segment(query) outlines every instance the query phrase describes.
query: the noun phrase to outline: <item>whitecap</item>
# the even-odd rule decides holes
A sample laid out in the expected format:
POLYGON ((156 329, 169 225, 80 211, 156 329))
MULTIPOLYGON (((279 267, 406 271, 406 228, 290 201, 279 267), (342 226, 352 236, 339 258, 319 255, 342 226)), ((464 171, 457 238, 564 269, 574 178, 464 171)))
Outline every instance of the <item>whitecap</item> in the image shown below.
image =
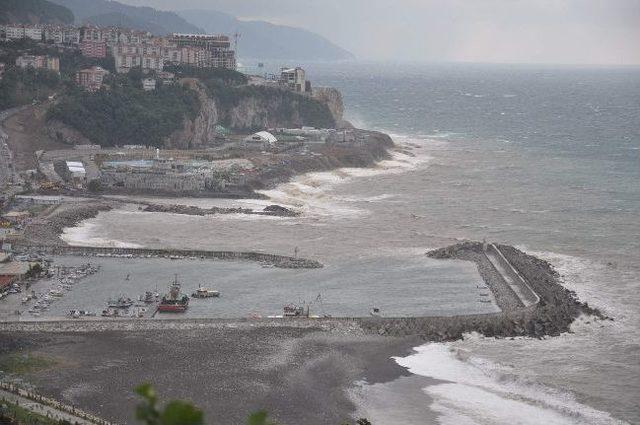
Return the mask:
POLYGON ((431 409, 440 414, 438 419, 441 424, 541 424, 625 424, 606 413, 577 402, 572 394, 539 384, 532 379, 516 375, 512 369, 471 355, 468 351, 453 347, 449 344, 439 344, 433 343, 414 348, 416 353, 408 356, 393 358, 398 364, 407 368, 411 373, 444 381, 443 383, 424 387, 423 391, 432 398, 431 409))

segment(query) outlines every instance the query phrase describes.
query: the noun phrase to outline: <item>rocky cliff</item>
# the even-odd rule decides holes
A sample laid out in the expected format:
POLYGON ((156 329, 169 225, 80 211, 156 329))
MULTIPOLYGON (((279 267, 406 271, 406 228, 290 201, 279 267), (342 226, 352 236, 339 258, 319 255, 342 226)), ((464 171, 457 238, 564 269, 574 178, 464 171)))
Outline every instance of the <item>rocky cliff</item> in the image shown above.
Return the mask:
POLYGON ((214 139, 216 135, 216 126, 220 125, 233 130, 247 132, 279 127, 294 128, 305 126, 332 128, 341 123, 344 109, 341 93, 337 89, 325 88, 317 89, 312 98, 280 89, 252 86, 230 87, 207 87, 197 79, 188 78, 181 80, 183 84, 196 91, 201 102, 201 110, 194 120, 185 120, 183 129, 175 132, 165 140, 165 145, 177 148, 196 147, 214 139))
POLYGON ((206 89, 202 83, 196 79, 189 78, 182 80, 182 84, 196 92, 200 101, 200 111, 194 120, 184 119, 183 129, 175 132, 165 139, 165 146, 171 148, 190 148, 199 146, 215 138, 216 134, 216 126, 219 120, 217 107, 215 101, 208 96, 206 89))
POLYGON ((343 122, 344 109, 343 98, 341 92, 335 88, 325 87, 317 87, 313 89, 313 98, 327 105, 336 123, 339 124, 343 122))

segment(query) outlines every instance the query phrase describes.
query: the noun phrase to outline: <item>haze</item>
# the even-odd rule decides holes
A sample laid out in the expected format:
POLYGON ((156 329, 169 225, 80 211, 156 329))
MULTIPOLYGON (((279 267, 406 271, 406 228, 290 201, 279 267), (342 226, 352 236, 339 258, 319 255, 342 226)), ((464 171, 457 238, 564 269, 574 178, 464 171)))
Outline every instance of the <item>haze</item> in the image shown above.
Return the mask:
POLYGON ((129 4, 150 6, 167 10, 194 9, 212 9, 230 13, 242 19, 257 19, 304 28, 320 34, 355 54, 359 59, 425 61, 455 61, 515 63, 618 64, 640 64, 640 0, 376 0, 122 0, 129 4))

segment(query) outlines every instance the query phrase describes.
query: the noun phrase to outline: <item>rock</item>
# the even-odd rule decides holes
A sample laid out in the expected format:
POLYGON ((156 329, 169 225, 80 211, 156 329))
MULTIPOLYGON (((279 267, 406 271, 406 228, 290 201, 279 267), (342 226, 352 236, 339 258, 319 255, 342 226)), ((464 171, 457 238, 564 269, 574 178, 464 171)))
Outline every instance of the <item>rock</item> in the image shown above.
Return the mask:
POLYGON ((269 215, 285 217, 295 217, 300 215, 300 212, 295 211, 279 205, 270 205, 263 209, 264 213, 269 215))

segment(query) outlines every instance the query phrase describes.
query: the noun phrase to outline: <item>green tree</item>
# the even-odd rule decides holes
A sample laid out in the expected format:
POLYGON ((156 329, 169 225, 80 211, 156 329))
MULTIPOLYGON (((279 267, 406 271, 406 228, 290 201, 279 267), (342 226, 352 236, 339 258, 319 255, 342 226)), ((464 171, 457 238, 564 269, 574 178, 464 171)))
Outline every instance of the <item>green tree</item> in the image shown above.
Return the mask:
POLYGON ((158 408, 157 403, 157 396, 154 390, 150 384, 143 384, 135 389, 136 393, 141 396, 143 400, 136 408, 136 418, 144 423, 148 425, 203 425, 203 412, 187 402, 176 400, 170 402, 162 409, 158 408))

